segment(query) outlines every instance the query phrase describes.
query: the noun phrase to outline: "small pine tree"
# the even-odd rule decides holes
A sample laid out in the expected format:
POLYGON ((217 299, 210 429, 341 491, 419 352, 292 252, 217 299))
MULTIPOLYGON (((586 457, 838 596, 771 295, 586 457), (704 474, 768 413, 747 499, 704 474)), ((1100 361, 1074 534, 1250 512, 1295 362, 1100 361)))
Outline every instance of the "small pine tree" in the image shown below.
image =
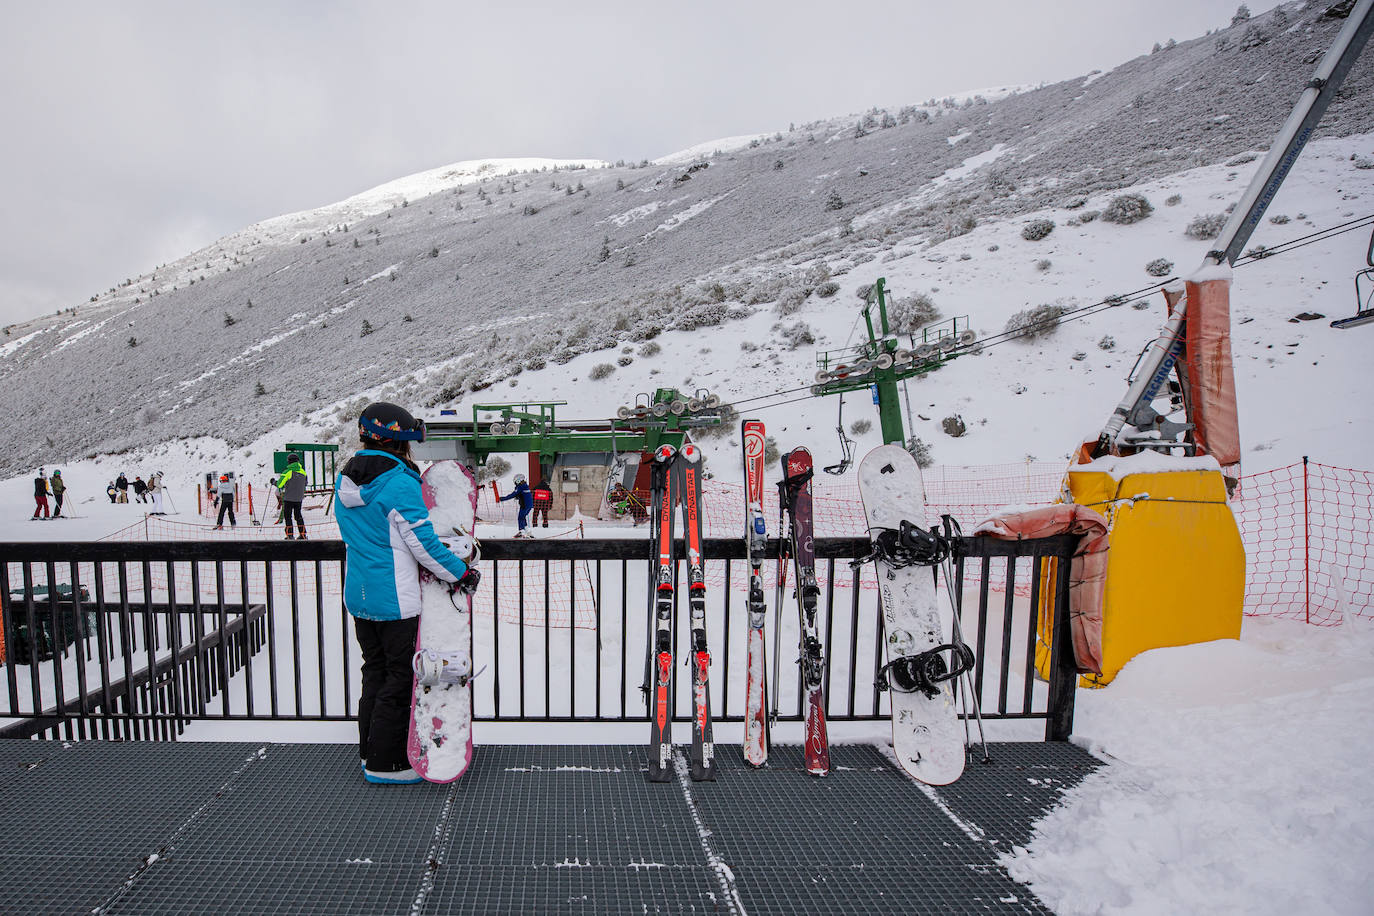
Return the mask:
POLYGON ((128 340, 127 347, 132 348, 137 346, 138 344, 137 338, 135 336, 131 336, 128 340))
POLYGON ((837 190, 832 189, 830 193, 827 197, 824 206, 827 211, 836 211, 841 209, 846 205, 837 190))
POLYGON ((263 396, 267 394, 267 390, 263 382, 259 380, 255 385, 254 392, 254 396, 263 396))
POLYGON ((236 320, 230 313, 226 312, 223 319, 224 327, 232 327, 236 322, 236 320))
POLYGON ((1251 14, 1246 4, 1242 3, 1237 9, 1231 20, 1231 26, 1235 26, 1243 22, 1247 21, 1251 18, 1251 14))
POLYGON ((360 336, 368 336, 374 332, 374 328, 367 319, 363 319, 360 336))

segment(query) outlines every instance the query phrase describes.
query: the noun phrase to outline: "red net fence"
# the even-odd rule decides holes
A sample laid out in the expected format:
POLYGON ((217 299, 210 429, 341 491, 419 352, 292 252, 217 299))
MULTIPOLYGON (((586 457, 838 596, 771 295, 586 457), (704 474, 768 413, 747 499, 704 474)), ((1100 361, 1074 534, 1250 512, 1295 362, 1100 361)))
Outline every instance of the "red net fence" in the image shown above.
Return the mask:
MULTIPOLYGON (((1336 625, 1347 615, 1374 617, 1374 473, 1305 462, 1244 477, 1233 507, 1247 555, 1245 614, 1302 620, 1317 625, 1336 625)), ((598 597, 594 571, 585 563, 530 562, 487 576, 475 609, 502 621, 541 626, 591 628, 598 597)), ((1057 499, 1064 466, 1045 462, 974 467, 929 468, 924 477, 929 518, 949 513, 968 531, 999 507, 1045 505, 1057 499)), ((108 537, 117 540, 281 539, 284 531, 269 513, 258 525, 241 515, 238 526, 217 531, 208 522, 151 516, 108 537)), ((864 536, 867 529, 854 477, 831 478, 818 473, 813 486, 817 537, 864 536)), ((739 537, 744 529, 743 485, 708 479, 703 483, 704 526, 707 537, 739 537)), ((583 520, 540 529, 540 537, 623 537, 646 526, 631 527, 628 519, 615 525, 583 520)), ((338 539, 338 526, 321 501, 304 507, 311 538, 338 539)), ((479 518, 488 523, 514 523, 513 502, 497 503, 485 487, 479 500, 479 518)), ((748 585, 738 570, 727 577, 724 562, 707 563, 708 584, 743 594, 748 585)), ((327 563, 307 587, 337 598, 342 589, 338 568, 327 563)), ((764 495, 770 535, 777 536, 778 492, 771 486, 764 495)), ((135 583, 163 594, 169 586, 166 569, 153 568, 148 583, 135 583)), ((189 595, 193 580, 188 568, 173 570, 175 593, 189 595)), ((232 587, 260 601, 269 586, 265 581, 247 581, 232 587)), ((843 564, 836 564, 833 587, 852 588, 854 574, 843 564)), ((765 589, 776 587, 776 563, 765 563, 765 589)), ((861 589, 875 587, 871 566, 858 579, 861 589)), ((215 580, 207 571, 195 576, 202 592, 215 580)), ((817 571, 823 587, 831 586, 826 563, 817 571)), ((1005 589, 1003 582, 989 581, 992 590, 1005 589)))
POLYGON ((1271 616, 1301 620, 1318 625, 1337 625, 1348 615, 1374 618, 1374 472, 1329 466, 1305 461, 1287 467, 1244 477, 1233 507, 1246 551, 1246 614, 1257 616, 1271 616))

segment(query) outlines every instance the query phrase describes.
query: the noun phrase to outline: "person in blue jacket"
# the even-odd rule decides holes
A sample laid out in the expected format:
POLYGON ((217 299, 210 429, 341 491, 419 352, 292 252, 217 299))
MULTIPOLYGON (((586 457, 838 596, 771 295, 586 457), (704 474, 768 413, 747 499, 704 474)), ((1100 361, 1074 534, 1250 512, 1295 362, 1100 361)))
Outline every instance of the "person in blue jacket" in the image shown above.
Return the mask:
POLYGON ((529 515, 533 506, 533 497, 531 489, 524 474, 516 474, 514 478, 514 488, 507 496, 500 497, 500 501, 519 499, 518 528, 516 537, 531 537, 527 530, 527 526, 529 515))
POLYGON ((399 406, 379 401, 367 407, 358 419, 361 448, 345 465, 335 482, 337 522, 346 547, 344 602, 355 623, 355 632, 362 654, 362 686, 359 702, 359 749, 367 782, 401 784, 421 782, 406 756, 415 648, 421 608, 419 573, 421 566, 451 587, 474 588, 479 573, 445 547, 434 531, 421 495, 420 472, 410 457, 410 442, 424 441, 425 425, 399 406))

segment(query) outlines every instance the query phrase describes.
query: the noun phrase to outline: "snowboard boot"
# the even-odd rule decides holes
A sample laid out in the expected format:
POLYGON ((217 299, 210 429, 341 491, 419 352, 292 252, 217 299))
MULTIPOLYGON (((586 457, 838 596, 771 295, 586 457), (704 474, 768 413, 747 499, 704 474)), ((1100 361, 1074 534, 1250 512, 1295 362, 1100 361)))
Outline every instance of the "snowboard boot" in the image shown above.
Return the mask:
POLYGON ((369 783, 381 785, 408 785, 417 784, 423 781, 413 768, 408 768, 392 771, 380 771, 367 769, 365 765, 363 771, 364 779, 369 783))

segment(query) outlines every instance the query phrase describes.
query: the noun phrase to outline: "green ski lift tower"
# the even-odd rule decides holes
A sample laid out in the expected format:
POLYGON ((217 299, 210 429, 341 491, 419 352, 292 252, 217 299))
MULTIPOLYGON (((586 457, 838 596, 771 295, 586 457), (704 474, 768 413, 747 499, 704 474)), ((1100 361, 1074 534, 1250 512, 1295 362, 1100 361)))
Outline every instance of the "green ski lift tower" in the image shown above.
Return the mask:
POLYGON ((867 389, 872 390, 879 414, 881 433, 885 444, 905 445, 906 438, 901 417, 897 382, 932 371, 947 361, 967 352, 976 339, 965 315, 929 326, 910 336, 906 347, 889 322, 885 278, 878 278, 865 296, 862 311, 869 339, 855 348, 821 352, 817 358, 818 369, 810 393, 819 397, 867 389))

